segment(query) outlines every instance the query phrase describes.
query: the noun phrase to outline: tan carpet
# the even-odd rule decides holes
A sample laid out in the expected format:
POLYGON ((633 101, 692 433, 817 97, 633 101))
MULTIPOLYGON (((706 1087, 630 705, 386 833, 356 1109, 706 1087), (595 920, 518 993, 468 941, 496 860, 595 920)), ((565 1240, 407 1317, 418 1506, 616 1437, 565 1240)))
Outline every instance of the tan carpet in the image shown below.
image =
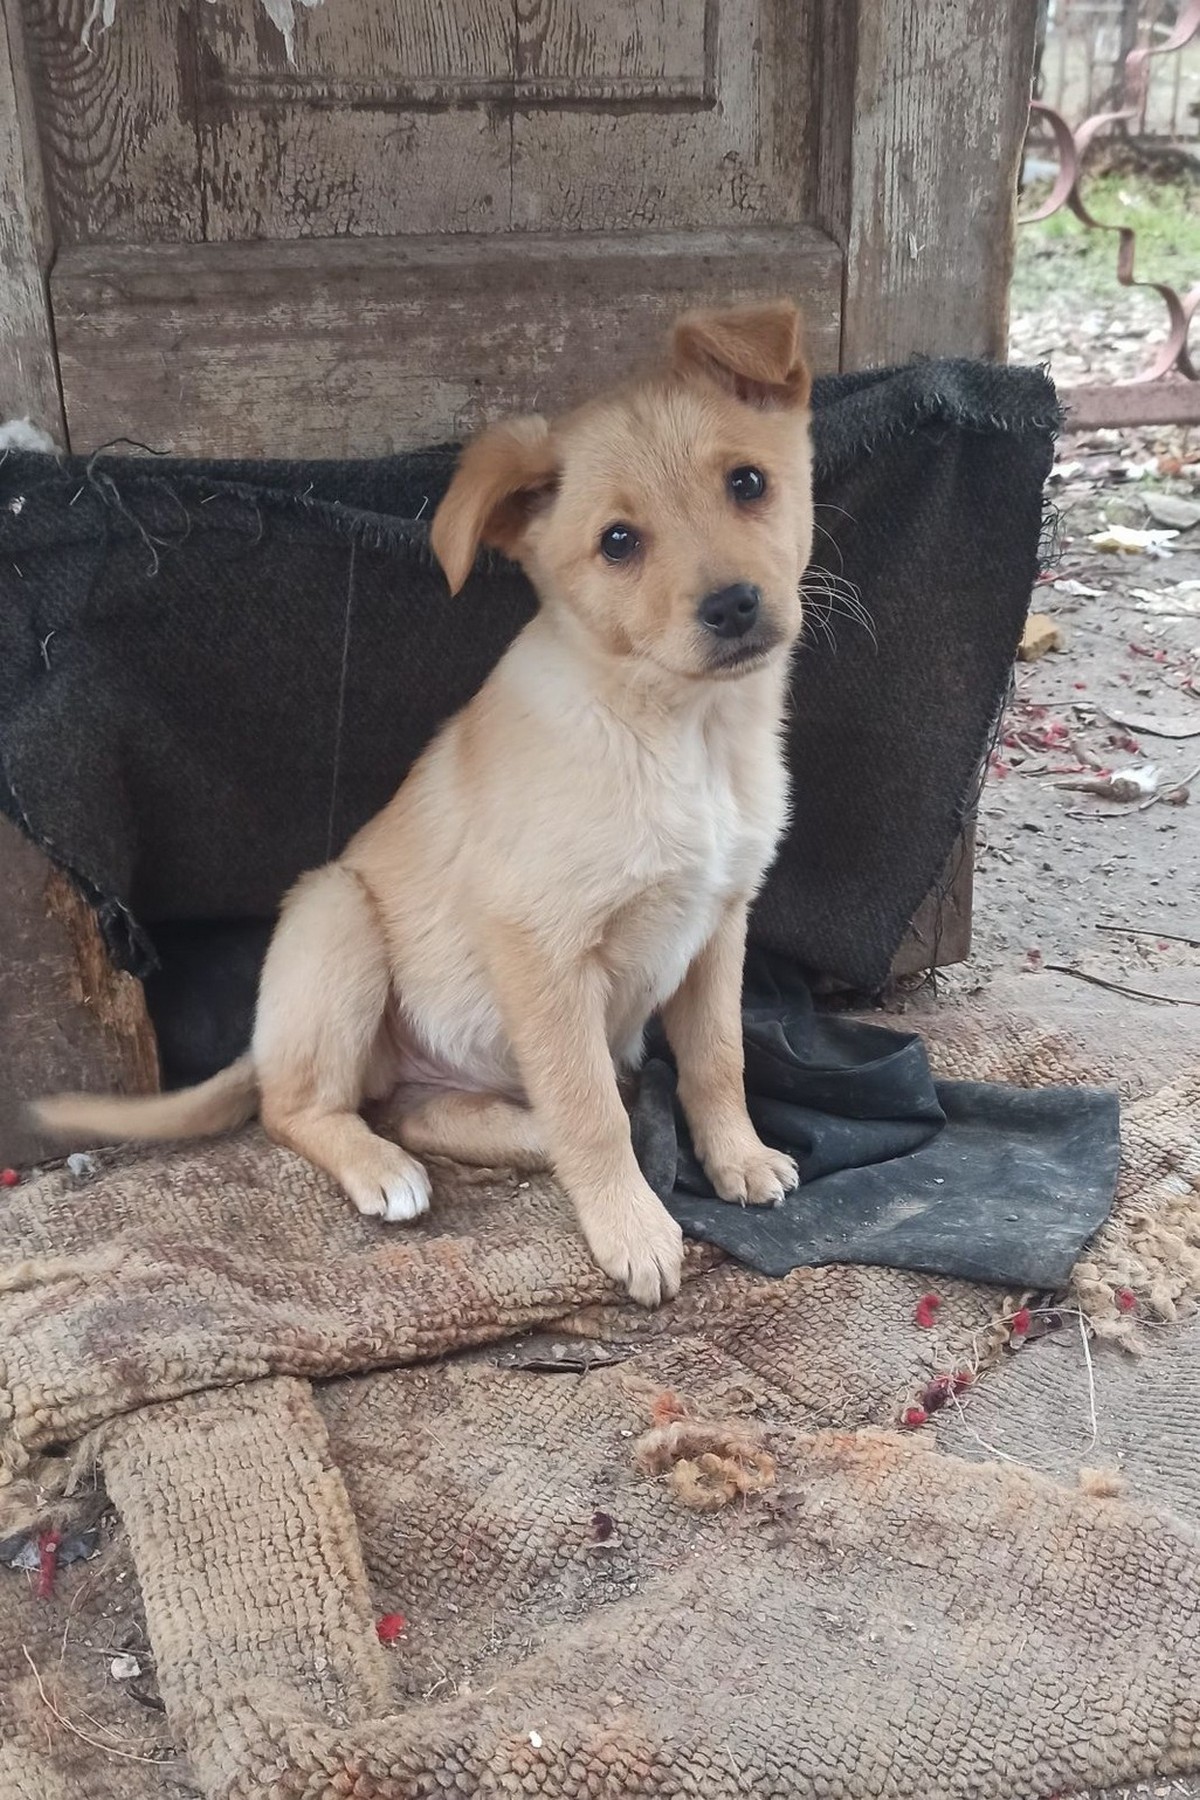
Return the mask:
MULTIPOLYGON (((552 1186, 442 1172, 432 1221, 389 1234, 351 1214, 325 1180, 252 1133, 218 1145, 115 1158, 84 1187, 60 1173, 6 1197, 0 1299, 0 1522, 69 1516, 99 1468, 118 1515, 99 1559, 63 1571, 53 1598, 37 1600, 25 1576, 0 1570, 0 1683, 13 1702, 0 1726, 0 1793, 16 1800, 389 1799, 428 1794, 654 1795, 1047 1796, 1200 1769, 1200 1434, 1168 1433, 1170 1377, 1141 1421, 1132 1389, 1120 1429, 1166 1431, 1171 1469, 1107 1498, 1080 1489, 1077 1463, 1111 1460, 1117 1405, 1097 1378, 1097 1445, 1064 1438, 1067 1401, 1038 1410, 1037 1359, 1063 1355, 1048 1338, 1014 1353, 1006 1322, 1021 1297, 947 1283, 935 1333, 913 1322, 923 1279, 890 1271, 828 1268, 771 1283, 696 1251, 681 1300, 654 1317, 622 1304, 591 1266, 552 1186), (933 1372, 974 1368, 976 1383, 925 1432, 897 1429, 933 1372), (109 1673, 110 1655, 131 1638, 146 1668, 138 1700, 109 1673), (658 1426, 659 1474, 644 1473, 643 1433, 658 1426), (403 1613, 404 1632, 382 1645, 374 1621, 403 1613)), ((1126 1167, 1117 1214, 1066 1304, 1151 1346, 1176 1343, 1182 1397, 1195 1388, 1194 1338, 1175 1324, 1200 1282, 1200 1083, 1184 1077, 1128 1107, 1126 1167)), ((998 1023, 960 1008, 921 1022, 946 1073, 1039 1080, 1104 1078, 1115 1071, 1019 1018, 998 1023)), ((1079 1390, 1069 1388, 1069 1428, 1079 1436, 1079 1390)))

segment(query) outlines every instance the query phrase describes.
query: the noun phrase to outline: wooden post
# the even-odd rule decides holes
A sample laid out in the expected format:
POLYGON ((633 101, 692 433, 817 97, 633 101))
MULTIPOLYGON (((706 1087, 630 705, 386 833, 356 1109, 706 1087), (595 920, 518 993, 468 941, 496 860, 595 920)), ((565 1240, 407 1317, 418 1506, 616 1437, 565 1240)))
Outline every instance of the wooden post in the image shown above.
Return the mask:
MULTIPOLYGON (((841 368, 851 370, 928 355, 1005 358, 1019 178, 1037 39, 1038 0, 822 0, 818 220, 844 251, 841 368)), ((938 886, 920 908, 893 964, 896 975, 961 961, 969 953, 974 829, 970 820, 938 886)))
POLYGON ((155 1092, 159 1084, 156 1042, 139 981, 112 967, 92 910, 69 881, 6 819, 0 816, 0 890, 5 895, 0 928, 0 1164, 21 1168, 50 1155, 62 1155, 63 1147, 39 1136, 25 1114, 26 1101, 62 1089, 125 1093, 155 1092))
POLYGON ((823 0, 818 220, 845 252, 841 368, 849 370, 925 355, 1005 358, 1019 169, 1027 119, 1036 35, 1037 0, 823 0))
POLYGON ((52 244, 32 101, 23 52, 23 33, 19 0, 0 0, 0 421, 25 415, 65 445, 66 441, 46 283, 52 244))

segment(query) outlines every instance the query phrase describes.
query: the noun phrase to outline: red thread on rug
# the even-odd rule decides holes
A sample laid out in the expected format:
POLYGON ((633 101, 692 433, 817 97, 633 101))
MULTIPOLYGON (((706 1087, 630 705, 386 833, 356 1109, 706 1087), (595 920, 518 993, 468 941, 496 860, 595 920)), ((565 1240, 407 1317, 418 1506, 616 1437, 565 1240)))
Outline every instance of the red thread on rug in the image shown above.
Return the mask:
POLYGON ((922 1296, 918 1302, 914 1312, 914 1320, 918 1327, 931 1330, 935 1323, 936 1314, 941 1305, 941 1298, 936 1292, 929 1292, 922 1296))
POLYGON ((0 1186, 7 1188, 12 1188, 19 1184, 21 1179, 20 1173, 15 1168, 7 1167, 0 1171, 0 1186))
POLYGON ((1023 1336, 1027 1334, 1031 1326, 1032 1316, 1029 1308, 1023 1306, 1013 1314, 1010 1321, 1011 1333, 1015 1336, 1023 1336))
POLYGON ((38 1574, 35 1588, 36 1596, 40 1599, 47 1599, 52 1595, 58 1564, 58 1551, 62 1540, 61 1533, 54 1530, 47 1530, 39 1535, 37 1542, 38 1556, 38 1574))
POLYGON ((652 1401, 650 1413, 652 1425, 662 1427, 689 1417, 689 1406, 672 1390, 665 1390, 652 1401))
POLYGON ((902 1423, 906 1429, 916 1429, 927 1423, 928 1415, 924 1407, 919 1405, 914 1405, 907 1408, 902 1416, 902 1423))
POLYGON ((396 1641, 406 1629, 406 1619, 402 1613, 388 1613, 379 1618, 376 1623, 377 1637, 382 1644, 390 1644, 396 1641))
POLYGON ((1129 1313, 1135 1310, 1137 1305, 1137 1297, 1130 1288, 1126 1287, 1117 1290, 1115 1294, 1115 1300, 1120 1312, 1129 1313))

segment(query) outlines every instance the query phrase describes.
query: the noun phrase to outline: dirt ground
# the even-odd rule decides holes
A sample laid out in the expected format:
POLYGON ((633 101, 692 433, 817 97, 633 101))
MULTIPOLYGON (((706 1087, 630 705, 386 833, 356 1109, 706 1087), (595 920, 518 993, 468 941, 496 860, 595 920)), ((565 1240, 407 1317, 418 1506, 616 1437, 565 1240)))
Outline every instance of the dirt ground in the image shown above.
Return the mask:
MULTIPOLYGON (((949 994, 981 986, 1027 1000, 1071 1031, 1133 1032, 1141 1045, 1157 1031, 1178 1057, 1185 1041, 1200 1054, 1200 431, 1164 428, 1063 435, 1050 486, 1060 552, 1032 601, 1060 629, 1063 647, 1016 669, 1015 688, 979 806, 972 959, 941 978, 949 994), (1159 771, 1142 800, 1123 802, 1067 785, 1149 766, 1159 771), (1178 533, 1157 548, 1128 552, 1098 549, 1092 539, 1113 527, 1178 533), (1192 736, 1167 736, 1150 729, 1151 722, 1192 736), (1099 990, 1080 975, 1117 985, 1099 990), (1137 1000, 1119 988, 1162 998, 1137 1000)), ((1129 379, 1146 366, 1166 316, 1157 295, 1121 290, 1112 278, 1112 245, 1087 241, 1078 226, 1055 222, 1020 235, 1010 334, 1010 360, 1047 364, 1058 386, 1129 379)), ((1200 277, 1200 197, 1170 194, 1160 210, 1153 185, 1112 179, 1107 198, 1150 220, 1148 272, 1185 290, 1200 277), (1192 228, 1177 229, 1176 209, 1192 228)), ((1147 1783, 1098 1800, 1200 1800, 1200 1778, 1147 1783)))
MULTIPOLYGON (((1065 434, 1050 483, 1059 555, 1034 594, 1033 606, 1058 628, 1064 646, 1015 671, 1015 690, 984 788, 979 819, 972 959, 947 979, 951 988, 1069 968, 1155 994, 1200 1003, 1200 431, 1170 428, 1065 434), (1111 527, 1172 533, 1160 545, 1130 552, 1099 549, 1094 539, 1111 527), (1147 791, 1126 802, 1079 787, 1129 772, 1147 791)), ((1144 367, 1166 319, 1157 295, 1121 290, 1112 278, 1110 252, 1059 228, 1029 227, 1020 239, 1010 338, 1011 360, 1047 364, 1058 385, 1126 379, 1144 367)), ((1164 273, 1184 285, 1196 243, 1186 227, 1170 242, 1171 193, 1166 225, 1152 238, 1164 273)), ((1141 207, 1152 204, 1153 188, 1118 189, 1141 207)), ((1164 1022, 1181 1017, 1177 1007, 1161 1006, 1164 1022)))

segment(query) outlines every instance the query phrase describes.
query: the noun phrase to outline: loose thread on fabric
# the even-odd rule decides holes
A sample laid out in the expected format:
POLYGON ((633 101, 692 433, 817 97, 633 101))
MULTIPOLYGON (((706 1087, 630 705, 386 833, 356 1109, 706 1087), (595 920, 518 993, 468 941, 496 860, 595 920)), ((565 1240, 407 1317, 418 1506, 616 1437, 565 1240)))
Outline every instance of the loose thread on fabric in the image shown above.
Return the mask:
POLYGON ((345 714, 345 706, 355 584, 357 541, 352 537, 350 541, 346 601, 343 625, 343 634, 329 811, 327 832, 326 861, 332 860, 334 849, 334 836, 340 779, 340 763, 345 714))

